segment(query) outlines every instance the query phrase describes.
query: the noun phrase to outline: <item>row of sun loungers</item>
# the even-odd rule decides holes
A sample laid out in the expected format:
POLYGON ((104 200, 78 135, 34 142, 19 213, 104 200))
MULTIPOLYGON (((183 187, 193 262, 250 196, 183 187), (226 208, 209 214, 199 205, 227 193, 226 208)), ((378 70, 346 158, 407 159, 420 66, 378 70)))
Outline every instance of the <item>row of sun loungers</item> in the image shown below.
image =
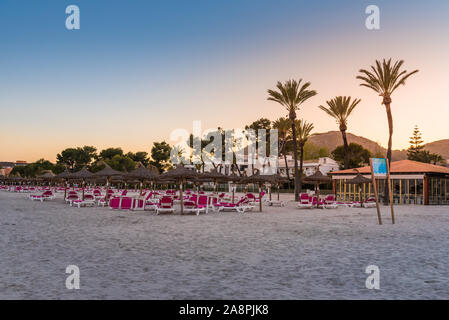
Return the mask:
MULTIPOLYGON (((113 210, 151 210, 156 212, 156 214, 167 213, 174 213, 175 209, 174 205, 181 203, 176 190, 156 191, 144 192, 143 196, 135 197, 127 197, 127 189, 118 193, 110 189, 108 191, 108 201, 106 201, 105 196, 98 188, 85 193, 83 199, 76 190, 69 190, 64 200, 71 206, 81 207, 106 206, 113 210)), ((201 191, 197 193, 187 190, 183 199, 183 213, 193 213, 197 215, 210 212, 227 212, 231 211, 243 213, 253 210, 261 200, 268 206, 285 206, 285 201, 263 199, 264 193, 262 192, 262 200, 250 193, 246 194, 233 204, 223 192, 217 196, 210 196, 201 191)), ((363 203, 355 201, 337 201, 334 195, 329 195, 322 199, 304 193, 300 195, 300 200, 296 207, 303 209, 321 208, 324 209, 334 209, 340 207, 358 207, 371 208, 376 206, 374 199, 369 199, 363 203)), ((55 199, 55 192, 65 192, 64 188, 59 188, 62 190, 51 189, 47 187, 41 188, 35 187, 35 190, 40 190, 39 193, 30 194, 29 197, 32 201, 45 201, 55 199)), ((2 190, 14 192, 25 192, 23 188, 18 187, 2 186, 2 190)))
POLYGON ((323 199, 319 199, 315 196, 310 196, 307 194, 301 194, 299 203, 297 205, 298 208, 305 209, 319 208, 326 209, 334 209, 340 207, 347 207, 351 208, 358 207, 371 208, 376 207, 375 199, 371 198, 367 199, 363 204, 357 201, 337 201, 334 195, 328 195, 323 199))
MULTIPOLYGON (((109 195, 107 205, 112 210, 154 210, 157 214, 166 213, 175 213, 175 200, 180 201, 177 196, 170 193, 163 195, 157 192, 150 192, 139 197, 127 197, 127 191, 125 190, 119 195, 114 194, 113 190, 109 190, 109 195)), ((254 204, 260 200, 250 196, 242 197, 238 202, 234 203, 223 201, 224 194, 214 197, 209 196, 202 194, 192 194, 183 198, 183 213, 194 213, 197 215, 211 211, 216 212, 233 211, 242 213, 254 210, 254 204)), ((79 193, 73 190, 68 192, 64 201, 72 206, 80 207, 97 206, 106 206, 106 202, 105 197, 100 190, 95 190, 91 193, 84 195, 84 198, 80 197, 79 193)), ((54 195, 52 191, 47 190, 40 194, 28 196, 32 200, 39 200, 41 201, 54 199, 54 195)))

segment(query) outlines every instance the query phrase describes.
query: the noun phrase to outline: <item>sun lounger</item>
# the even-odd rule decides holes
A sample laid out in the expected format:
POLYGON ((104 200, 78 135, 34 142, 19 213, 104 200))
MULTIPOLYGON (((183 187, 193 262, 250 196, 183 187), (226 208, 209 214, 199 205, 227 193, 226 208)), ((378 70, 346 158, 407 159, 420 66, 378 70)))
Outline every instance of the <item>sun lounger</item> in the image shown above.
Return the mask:
POLYGON ((364 202, 363 205, 364 208, 375 208, 376 206, 376 202, 368 201, 366 202, 364 202))
POLYGON ((303 209, 310 209, 313 207, 313 203, 312 203, 311 199, 308 194, 304 193, 300 195, 299 203, 297 205, 298 208, 303 209))
POLYGON ((198 215, 201 213, 208 213, 209 205, 209 197, 205 195, 201 195, 198 197, 195 196, 193 199, 196 199, 196 204, 193 200, 189 202, 184 204, 185 205, 184 209, 184 213, 196 213, 194 214, 198 215))
POLYGON ((267 200, 266 203, 270 206, 284 207, 286 205, 285 201, 277 200, 267 200))
POLYGON ((70 204, 72 206, 76 206, 79 208, 83 206, 86 207, 93 207, 96 205, 96 201, 94 196, 91 194, 87 194, 84 196, 84 200, 80 199, 72 200, 70 204))
POLYGON ((170 196, 163 196, 161 200, 160 199, 160 203, 156 209, 156 214, 158 215, 161 213, 174 213, 175 209, 174 208, 174 202, 172 197, 170 196))
POLYGON ((38 195, 30 195, 29 197, 32 201, 36 201, 35 200, 43 202, 45 200, 51 200, 55 198, 54 194, 50 191, 44 191, 42 194, 38 195))
POLYGON ((335 196, 333 195, 327 195, 323 202, 323 208, 326 209, 334 209, 338 208, 338 205, 335 200, 335 196))
POLYGON ((244 197, 241 199, 236 203, 235 204, 231 203, 226 203, 222 202, 218 203, 215 206, 215 210, 213 211, 224 212, 230 212, 234 211, 236 212, 243 213, 254 210, 254 205, 250 205, 250 200, 246 197, 244 197))
POLYGON ((80 200, 79 196, 76 192, 72 191, 70 192, 69 192, 65 199, 65 201, 71 205, 72 201, 79 200, 80 200))

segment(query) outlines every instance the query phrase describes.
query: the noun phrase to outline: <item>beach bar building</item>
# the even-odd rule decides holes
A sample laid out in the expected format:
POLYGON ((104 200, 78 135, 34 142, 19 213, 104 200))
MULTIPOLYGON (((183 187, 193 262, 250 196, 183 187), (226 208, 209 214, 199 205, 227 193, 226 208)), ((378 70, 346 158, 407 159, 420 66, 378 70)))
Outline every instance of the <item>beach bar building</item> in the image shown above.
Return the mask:
MULTIPOLYGON (((393 194, 393 199, 395 204, 449 205, 449 168, 441 166, 406 160, 392 162, 390 171, 393 194)), ((360 190, 358 185, 348 184, 347 181, 355 177, 359 173, 365 177, 371 179, 371 170, 369 166, 359 168, 330 172, 333 180, 333 190, 339 200, 344 201, 360 201, 360 196, 365 198, 374 197, 374 192, 372 183, 366 183, 362 185, 360 190)), ((378 180, 378 190, 380 199, 384 198, 384 190, 386 179, 378 180)))

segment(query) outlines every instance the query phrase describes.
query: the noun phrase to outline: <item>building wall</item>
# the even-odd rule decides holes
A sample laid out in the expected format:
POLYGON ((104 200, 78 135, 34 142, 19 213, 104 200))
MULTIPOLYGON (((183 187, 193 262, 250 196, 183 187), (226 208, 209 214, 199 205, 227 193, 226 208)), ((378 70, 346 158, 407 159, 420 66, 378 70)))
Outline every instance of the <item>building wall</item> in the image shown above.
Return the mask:
MULTIPOLYGON (((393 201, 395 205, 409 205, 413 204, 422 205, 449 205, 449 178, 445 177, 422 175, 391 175, 391 179, 393 195, 393 201)), ((334 177, 334 190, 339 200, 346 201, 360 201, 360 198, 367 199, 374 196, 374 192, 371 182, 360 186, 360 196, 358 186, 344 183, 354 177, 349 176, 345 177, 339 177, 334 177)), ((378 180, 378 189, 379 197, 382 202, 384 195, 384 189, 386 180, 378 180)))

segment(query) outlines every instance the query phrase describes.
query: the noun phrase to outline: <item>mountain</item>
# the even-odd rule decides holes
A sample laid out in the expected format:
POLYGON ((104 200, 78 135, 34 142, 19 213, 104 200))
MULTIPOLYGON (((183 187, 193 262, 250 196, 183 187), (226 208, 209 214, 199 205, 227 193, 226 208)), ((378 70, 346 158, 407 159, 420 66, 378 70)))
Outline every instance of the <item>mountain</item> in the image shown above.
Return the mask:
POLYGON ((443 139, 445 140, 440 140, 429 143, 424 146, 425 150, 427 150, 432 153, 436 153, 440 155, 445 159, 449 159, 449 139, 443 139))
MULTIPOLYGON (((331 152, 337 147, 343 144, 341 133, 340 131, 331 131, 324 133, 318 133, 311 136, 308 141, 316 145, 321 147, 325 147, 331 152)), ((374 155, 381 155, 386 156, 386 149, 382 147, 377 143, 373 141, 366 138, 349 133, 347 135, 348 143, 355 143, 361 145, 366 149, 370 151, 374 155)), ((395 161, 407 159, 407 154, 406 150, 392 150, 392 160, 395 161)), ((449 145, 449 140, 445 140, 449 145)), ((448 156, 449 159, 449 153, 448 156)))

